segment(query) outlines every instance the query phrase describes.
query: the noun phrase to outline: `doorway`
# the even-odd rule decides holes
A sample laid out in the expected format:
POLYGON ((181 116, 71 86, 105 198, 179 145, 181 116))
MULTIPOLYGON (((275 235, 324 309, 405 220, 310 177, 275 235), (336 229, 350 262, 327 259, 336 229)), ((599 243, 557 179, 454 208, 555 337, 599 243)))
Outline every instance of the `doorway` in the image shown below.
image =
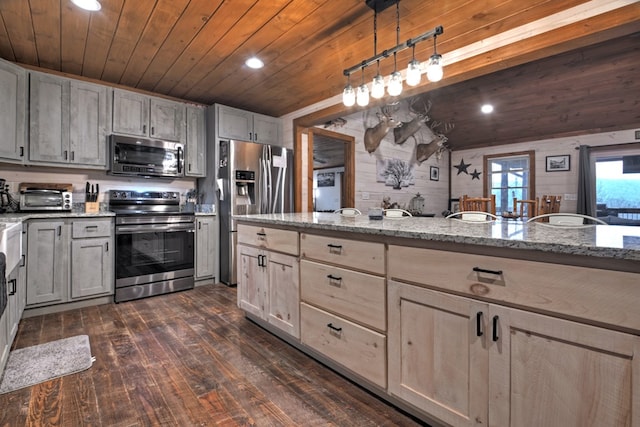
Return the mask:
POLYGON ((295 212, 307 211, 307 212, 332 210, 333 205, 339 207, 353 207, 355 203, 355 137, 315 127, 296 127, 295 145, 296 167, 300 172, 296 185, 295 212), (332 204, 318 203, 323 193, 333 200, 332 204), (318 187, 317 174, 321 174, 322 187, 318 187), (306 152, 306 159, 302 158, 306 152), (332 188, 328 185, 332 183, 332 188))

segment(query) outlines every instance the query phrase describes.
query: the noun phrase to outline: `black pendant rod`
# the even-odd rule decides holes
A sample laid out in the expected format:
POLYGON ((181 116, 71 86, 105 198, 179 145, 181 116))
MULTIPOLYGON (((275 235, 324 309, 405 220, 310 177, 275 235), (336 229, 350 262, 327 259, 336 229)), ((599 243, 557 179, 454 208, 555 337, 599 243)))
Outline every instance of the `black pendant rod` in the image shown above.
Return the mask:
POLYGON ((405 42, 401 43, 374 56, 368 59, 364 60, 360 63, 349 68, 343 70, 343 75, 348 76, 359 69, 367 67, 372 64, 395 53, 402 51, 426 39, 443 34, 443 26, 439 26, 414 38, 409 39, 405 42))

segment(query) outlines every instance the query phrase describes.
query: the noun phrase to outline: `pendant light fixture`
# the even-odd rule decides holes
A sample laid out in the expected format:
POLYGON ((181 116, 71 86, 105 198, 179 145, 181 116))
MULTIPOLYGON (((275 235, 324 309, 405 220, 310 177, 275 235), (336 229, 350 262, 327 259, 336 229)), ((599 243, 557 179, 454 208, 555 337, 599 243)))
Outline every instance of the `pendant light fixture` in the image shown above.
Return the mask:
POLYGON ((358 105, 364 106, 368 104, 369 96, 378 99, 383 97, 385 92, 385 79, 380 73, 380 61, 394 54, 394 72, 390 75, 386 91, 392 96, 399 96, 403 91, 402 75, 397 69, 397 53, 411 47, 413 51, 412 59, 409 63, 406 72, 407 85, 415 86, 421 83, 422 65, 415 57, 415 45, 425 40, 433 38, 434 44, 434 53, 429 60, 427 70, 427 78, 431 81, 438 81, 443 77, 442 58, 436 51, 436 36, 443 34, 443 27, 439 26, 416 37, 410 39, 400 44, 400 23, 399 0, 365 0, 366 5, 374 10, 374 56, 361 61, 356 65, 342 71, 347 78, 347 84, 343 91, 343 104, 349 107, 354 105, 357 99, 358 105), (395 4, 396 6, 396 46, 385 50, 380 53, 377 52, 377 14, 395 4), (375 63, 378 71, 372 81, 371 90, 364 84, 364 72, 366 68, 375 63), (360 69, 362 73, 362 83, 357 89, 357 95, 350 82, 350 75, 360 69))
POLYGON ((434 52, 431 56, 428 62, 427 67, 427 77, 429 81, 435 82, 440 81, 443 76, 443 71, 442 56, 436 52, 436 39, 437 35, 433 35, 434 43, 434 52))
POLYGON ((350 73, 348 76, 348 81, 343 91, 343 104, 348 107, 350 107, 354 105, 356 100, 356 97, 355 92, 353 88, 350 83, 350 73))
MULTIPOLYGON (((402 78, 401 74, 397 70, 397 52, 394 52, 394 71, 391 75, 389 81, 387 89, 389 95, 394 96, 399 96, 402 91, 402 78)), ((399 1, 396 4, 396 20, 397 24, 396 29, 396 44, 399 45, 400 24, 399 1)))
POLYGON ((356 101, 359 106, 364 106, 368 105, 369 101, 369 90, 367 86, 364 81, 364 66, 362 69, 362 79, 361 84, 358 88, 356 94, 356 101))

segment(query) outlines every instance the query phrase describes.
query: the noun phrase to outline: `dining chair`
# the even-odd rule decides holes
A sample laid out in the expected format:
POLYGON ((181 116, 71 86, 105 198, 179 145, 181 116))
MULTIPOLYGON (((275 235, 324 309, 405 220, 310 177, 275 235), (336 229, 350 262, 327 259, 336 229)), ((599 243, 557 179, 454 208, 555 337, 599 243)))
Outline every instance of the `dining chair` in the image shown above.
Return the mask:
POLYGON ((538 198, 534 199, 518 199, 514 197, 513 200, 513 213, 518 215, 521 219, 525 217, 530 218, 538 215, 539 214, 538 210, 539 200, 538 198), (519 209, 517 208, 519 204, 519 209))
POLYGON ((527 223, 532 222, 540 222, 552 226, 565 226, 569 227, 576 226, 587 226, 599 224, 600 225, 608 225, 606 222, 598 218, 587 215, 570 213, 547 213, 538 215, 527 220, 527 223))
POLYGON ((403 218, 412 217, 413 215, 408 211, 403 209, 397 208, 390 208, 384 210, 384 216, 387 218, 403 218))
POLYGON ((548 195, 543 195, 540 200, 538 207, 538 215, 544 214, 555 213, 560 213, 561 196, 548 195))
POLYGON ((475 211, 488 212, 494 215, 496 214, 496 205, 495 194, 492 194, 488 197, 470 197, 466 195, 463 195, 460 200, 460 207, 461 211, 475 211))
POLYGON ((356 216, 361 215, 361 211, 355 208, 342 208, 335 210, 334 213, 339 213, 340 215, 347 216, 356 216))
POLYGON ((467 222, 492 222, 498 219, 498 217, 491 213, 483 211, 461 211, 459 212, 453 213, 445 217, 447 219, 455 219, 467 222))

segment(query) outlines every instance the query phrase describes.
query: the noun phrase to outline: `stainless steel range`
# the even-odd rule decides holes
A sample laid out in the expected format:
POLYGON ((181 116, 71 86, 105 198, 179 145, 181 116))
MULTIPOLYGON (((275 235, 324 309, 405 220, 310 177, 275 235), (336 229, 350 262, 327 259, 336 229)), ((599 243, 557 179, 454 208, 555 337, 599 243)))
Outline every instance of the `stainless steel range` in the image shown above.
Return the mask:
POLYGON ((193 288, 194 284, 194 213, 181 213, 179 192, 148 191, 140 192, 128 190, 110 190, 109 195, 110 210, 116 213, 116 233, 115 302, 120 302, 193 288))

